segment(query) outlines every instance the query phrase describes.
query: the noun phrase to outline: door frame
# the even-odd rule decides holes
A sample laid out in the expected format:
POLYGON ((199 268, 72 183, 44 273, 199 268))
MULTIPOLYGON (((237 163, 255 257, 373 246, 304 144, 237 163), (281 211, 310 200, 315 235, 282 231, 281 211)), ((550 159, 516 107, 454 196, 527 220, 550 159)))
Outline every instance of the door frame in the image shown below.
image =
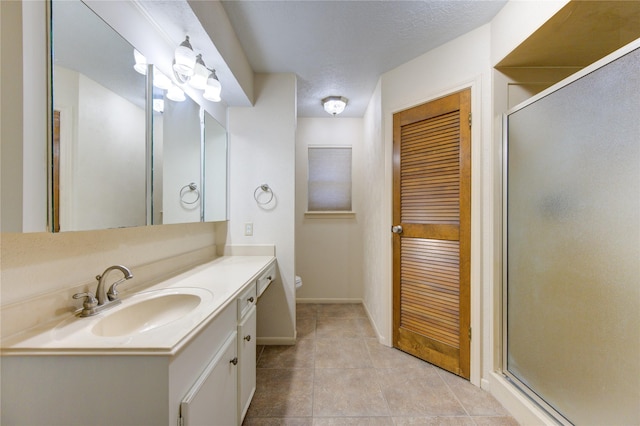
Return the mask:
MULTIPOLYGON (((472 339, 470 345, 470 383, 480 387, 484 364, 493 371, 493 359, 482 358, 482 348, 488 348, 491 343, 489 338, 500 330, 493 330, 492 313, 487 311, 487 306, 499 306, 499 295, 492 289, 496 278, 491 267, 483 268, 482 249, 494 251, 495 243, 501 236, 491 231, 491 242, 483 241, 483 235, 489 235, 485 230, 484 234, 481 228, 499 231, 493 217, 483 218, 483 210, 490 212, 493 199, 482 200, 482 183, 487 180, 494 187, 493 171, 497 164, 495 155, 485 161, 482 157, 482 146, 491 140, 491 128, 483 128, 482 123, 483 100, 481 96, 482 76, 476 78, 414 100, 385 110, 383 105, 385 156, 385 196, 386 206, 383 226, 381 230, 387 239, 385 246, 385 276, 387 304, 385 338, 383 343, 392 348, 393 323, 393 235, 390 231, 393 221, 393 114, 429 102, 466 89, 471 89, 471 108, 472 116, 471 139, 471 226, 470 297, 472 339), (483 298, 490 299, 482 305, 483 298)), ((490 99, 486 99, 484 110, 490 111, 490 99)), ((485 354, 491 354, 491 350, 486 350, 485 354)), ((488 381, 482 380, 487 385, 488 381)))

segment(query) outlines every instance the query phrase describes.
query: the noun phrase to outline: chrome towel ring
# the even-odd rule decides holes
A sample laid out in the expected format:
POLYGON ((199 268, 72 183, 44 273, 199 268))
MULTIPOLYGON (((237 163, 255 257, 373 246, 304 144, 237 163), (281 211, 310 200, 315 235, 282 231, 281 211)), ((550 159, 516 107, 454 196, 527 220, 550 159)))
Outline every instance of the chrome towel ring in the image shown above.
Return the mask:
POLYGON ((193 182, 190 183, 182 187, 180 191, 180 197, 181 201, 185 204, 191 205, 196 203, 199 201, 200 197, 200 192, 197 187, 197 185, 193 182), (192 201, 186 201, 184 197, 191 192, 195 192, 196 196, 196 198, 192 201))
POLYGON ((256 202, 260 205, 265 205, 270 203, 273 199, 274 195, 273 191, 269 186, 268 184, 262 184, 257 187, 254 191, 254 198, 256 202), (269 196, 267 200, 262 200, 261 202, 259 190, 261 190, 264 192, 269 193, 269 196))

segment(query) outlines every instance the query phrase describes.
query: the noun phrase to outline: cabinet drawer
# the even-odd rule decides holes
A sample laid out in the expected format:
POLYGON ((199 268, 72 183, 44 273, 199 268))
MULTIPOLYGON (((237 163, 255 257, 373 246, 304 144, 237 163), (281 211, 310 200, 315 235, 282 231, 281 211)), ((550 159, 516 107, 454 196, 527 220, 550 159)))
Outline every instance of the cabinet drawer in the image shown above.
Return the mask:
POLYGON ((270 283, 274 281, 276 277, 276 265, 274 261, 260 276, 257 280, 257 297, 261 296, 266 289, 270 283))
POLYGON ((250 311, 251 307, 255 305, 257 296, 256 293, 256 284, 252 283, 241 293, 237 300, 238 306, 237 313, 238 311, 238 320, 240 320, 250 311))

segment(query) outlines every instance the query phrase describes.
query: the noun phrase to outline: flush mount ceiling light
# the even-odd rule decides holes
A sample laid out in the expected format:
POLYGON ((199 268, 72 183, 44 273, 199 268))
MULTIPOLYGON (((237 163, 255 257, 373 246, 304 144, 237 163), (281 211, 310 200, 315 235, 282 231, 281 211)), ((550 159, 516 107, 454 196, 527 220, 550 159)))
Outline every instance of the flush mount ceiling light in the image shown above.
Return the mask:
POLYGON ((330 96, 322 99, 322 103, 325 111, 330 114, 334 116, 343 112, 349 99, 341 96, 330 96))

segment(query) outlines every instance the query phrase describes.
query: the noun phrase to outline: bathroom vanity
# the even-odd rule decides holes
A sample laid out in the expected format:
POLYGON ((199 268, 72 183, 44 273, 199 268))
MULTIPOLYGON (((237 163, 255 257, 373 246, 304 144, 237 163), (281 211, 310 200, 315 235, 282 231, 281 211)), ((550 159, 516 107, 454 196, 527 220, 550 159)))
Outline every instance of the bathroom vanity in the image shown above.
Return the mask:
POLYGON ((276 277, 275 258, 271 256, 231 256, 219 258, 123 299, 118 307, 89 318, 72 317, 2 340, 2 411, 0 423, 4 425, 23 425, 27 424, 68 425, 236 425, 241 424, 255 390, 256 338, 256 304, 259 296, 276 277))

